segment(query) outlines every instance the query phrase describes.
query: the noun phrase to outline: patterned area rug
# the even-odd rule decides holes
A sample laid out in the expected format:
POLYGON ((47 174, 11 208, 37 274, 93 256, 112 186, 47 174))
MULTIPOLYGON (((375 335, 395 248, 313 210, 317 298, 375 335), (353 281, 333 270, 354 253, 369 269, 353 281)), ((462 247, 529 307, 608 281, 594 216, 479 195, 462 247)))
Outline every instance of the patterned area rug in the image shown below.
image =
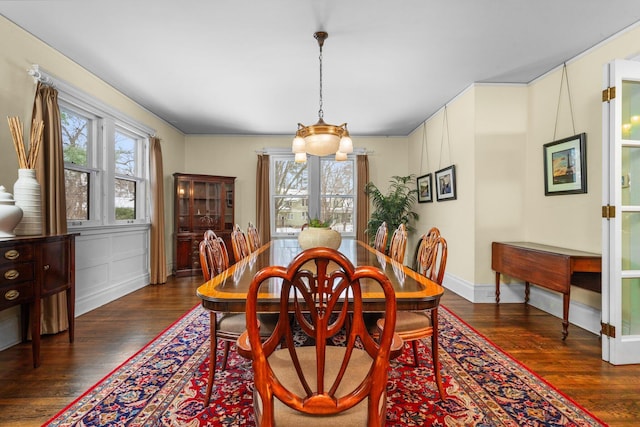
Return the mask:
MULTIPOLYGON (((388 403, 387 426, 600 426, 605 425, 554 388, 501 351, 442 306, 440 310, 440 356, 447 399, 440 401, 434 381, 429 349, 420 344, 421 367, 415 368, 405 363, 413 363, 409 349, 393 363, 388 385, 388 403)), ((208 369, 209 313, 199 306, 191 311, 125 363, 45 424, 51 426, 254 426, 252 403, 253 378, 250 363, 231 351, 227 371, 217 372, 211 403, 207 408, 203 404, 208 369)))

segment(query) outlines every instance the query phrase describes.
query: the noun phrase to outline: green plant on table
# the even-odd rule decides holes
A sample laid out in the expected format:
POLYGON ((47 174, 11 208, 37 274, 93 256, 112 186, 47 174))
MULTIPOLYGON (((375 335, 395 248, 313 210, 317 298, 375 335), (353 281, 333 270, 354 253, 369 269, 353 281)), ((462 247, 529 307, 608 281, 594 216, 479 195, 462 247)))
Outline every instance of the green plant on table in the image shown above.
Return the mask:
POLYGON ((331 220, 323 221, 317 218, 315 218, 309 220, 308 226, 314 228, 328 228, 333 224, 331 220))

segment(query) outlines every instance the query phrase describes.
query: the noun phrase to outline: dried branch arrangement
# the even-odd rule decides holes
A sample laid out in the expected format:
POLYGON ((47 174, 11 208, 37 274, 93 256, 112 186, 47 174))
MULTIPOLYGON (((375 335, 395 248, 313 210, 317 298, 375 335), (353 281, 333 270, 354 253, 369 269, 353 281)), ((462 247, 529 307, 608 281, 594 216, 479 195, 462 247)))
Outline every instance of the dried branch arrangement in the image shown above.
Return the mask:
POLYGON ((14 145, 17 154, 19 166, 20 169, 35 169, 38 154, 42 140, 42 134, 44 126, 44 122, 34 120, 32 124, 30 137, 29 150, 25 151, 23 132, 23 125, 18 117, 8 117, 9 128, 12 135, 14 145))

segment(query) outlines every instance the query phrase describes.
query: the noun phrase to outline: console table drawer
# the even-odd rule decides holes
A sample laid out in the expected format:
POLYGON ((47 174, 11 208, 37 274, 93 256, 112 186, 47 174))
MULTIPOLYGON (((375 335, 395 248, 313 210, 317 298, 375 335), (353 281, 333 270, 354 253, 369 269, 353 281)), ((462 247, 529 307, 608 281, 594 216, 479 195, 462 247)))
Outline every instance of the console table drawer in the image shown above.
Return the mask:
POLYGON ((34 278, 34 263, 21 263, 17 264, 0 266, 0 286, 22 283, 26 281, 32 281, 34 278))
POLYGON ((22 303, 29 302, 33 299, 34 295, 33 282, 24 282, 22 283, 13 285, 6 285, 0 286, 0 310, 2 310, 22 303))
POLYGON ((31 261, 34 259, 33 252, 33 244, 7 244, 0 246, 0 266, 7 264, 19 263, 27 261, 31 261))

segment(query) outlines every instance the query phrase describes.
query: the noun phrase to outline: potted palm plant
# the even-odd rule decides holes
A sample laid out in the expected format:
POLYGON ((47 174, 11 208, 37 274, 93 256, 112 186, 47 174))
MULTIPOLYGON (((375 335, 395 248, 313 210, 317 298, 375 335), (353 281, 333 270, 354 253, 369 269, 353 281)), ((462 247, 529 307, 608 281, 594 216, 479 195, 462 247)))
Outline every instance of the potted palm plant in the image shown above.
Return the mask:
POLYGON ((373 211, 367 225, 367 231, 371 245, 372 244, 378 227, 385 221, 391 233, 402 223, 404 223, 409 233, 415 230, 411 224, 419 219, 419 215, 413 211, 417 196, 417 190, 409 184, 415 182, 415 175, 408 176, 392 176, 386 195, 372 182, 367 183, 365 187, 365 193, 369 196, 373 206, 373 211))

